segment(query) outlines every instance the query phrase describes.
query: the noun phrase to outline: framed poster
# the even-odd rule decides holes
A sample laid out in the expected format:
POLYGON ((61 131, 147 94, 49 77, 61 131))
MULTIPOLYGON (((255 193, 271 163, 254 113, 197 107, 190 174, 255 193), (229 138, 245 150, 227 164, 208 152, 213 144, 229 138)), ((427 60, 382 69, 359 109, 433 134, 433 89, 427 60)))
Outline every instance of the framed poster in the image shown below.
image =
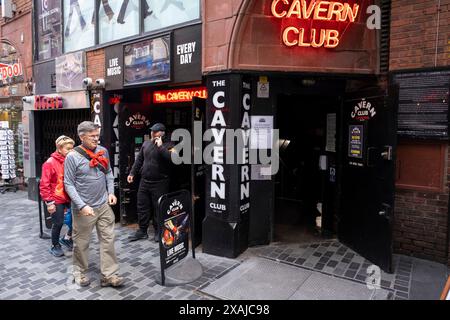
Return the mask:
POLYGON ((124 85, 132 85, 146 83, 151 83, 169 81, 171 80, 171 74, 170 35, 166 35, 161 37, 140 42, 129 44, 124 47, 124 85))
POLYGON ((73 91, 84 90, 83 80, 86 76, 85 59, 85 55, 83 51, 71 53, 59 57, 55 59, 56 63, 55 70, 56 68, 56 91, 59 92, 73 91))

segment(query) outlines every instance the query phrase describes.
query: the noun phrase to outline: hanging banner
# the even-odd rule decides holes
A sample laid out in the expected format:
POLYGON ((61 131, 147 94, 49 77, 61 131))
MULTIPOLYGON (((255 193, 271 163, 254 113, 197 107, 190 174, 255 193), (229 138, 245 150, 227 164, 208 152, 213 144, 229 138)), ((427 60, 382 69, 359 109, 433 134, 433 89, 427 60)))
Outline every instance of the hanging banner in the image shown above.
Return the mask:
POLYGON ((49 59, 61 55, 62 51, 61 15, 61 0, 37 0, 35 9, 37 14, 36 26, 37 34, 37 40, 38 60, 44 60, 49 59))
POLYGON ((61 56, 56 58, 56 89, 57 93, 62 92, 84 90, 83 79, 86 78, 86 72, 85 55, 83 51, 79 51, 61 56))

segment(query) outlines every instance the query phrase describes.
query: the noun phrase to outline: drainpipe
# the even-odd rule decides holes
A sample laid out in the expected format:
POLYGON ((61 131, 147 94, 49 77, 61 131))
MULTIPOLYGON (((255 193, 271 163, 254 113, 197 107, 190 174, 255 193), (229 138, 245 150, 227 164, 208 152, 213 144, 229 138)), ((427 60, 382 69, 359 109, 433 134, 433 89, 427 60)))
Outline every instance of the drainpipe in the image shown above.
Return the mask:
POLYGON ((441 0, 438 0, 437 15, 437 24, 436 37, 436 41, 435 58, 435 67, 437 67, 438 51, 439 36, 440 20, 440 16, 441 0))

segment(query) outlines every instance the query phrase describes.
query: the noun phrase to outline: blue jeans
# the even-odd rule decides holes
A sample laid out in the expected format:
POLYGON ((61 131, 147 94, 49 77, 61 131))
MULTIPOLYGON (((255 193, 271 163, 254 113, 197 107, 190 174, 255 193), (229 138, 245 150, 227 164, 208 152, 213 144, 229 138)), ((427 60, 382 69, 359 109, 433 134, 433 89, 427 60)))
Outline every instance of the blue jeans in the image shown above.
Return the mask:
POLYGON ((72 216, 71 209, 69 206, 65 214, 64 219, 64 224, 66 224, 68 228, 68 231, 67 233, 70 237, 72 234, 72 216))

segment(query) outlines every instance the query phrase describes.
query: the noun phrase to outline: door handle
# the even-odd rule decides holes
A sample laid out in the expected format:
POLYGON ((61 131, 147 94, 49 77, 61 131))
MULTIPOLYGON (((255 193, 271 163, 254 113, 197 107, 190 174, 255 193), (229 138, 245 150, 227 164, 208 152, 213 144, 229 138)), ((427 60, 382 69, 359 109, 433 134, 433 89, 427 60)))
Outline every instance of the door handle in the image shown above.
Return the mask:
POLYGON ((392 208, 389 204, 383 203, 382 202, 382 207, 380 211, 379 210, 378 215, 387 219, 390 220, 391 216, 391 212, 392 208))
POLYGON ((385 160, 392 160, 392 146, 384 146, 384 150, 381 154, 381 157, 385 160))

